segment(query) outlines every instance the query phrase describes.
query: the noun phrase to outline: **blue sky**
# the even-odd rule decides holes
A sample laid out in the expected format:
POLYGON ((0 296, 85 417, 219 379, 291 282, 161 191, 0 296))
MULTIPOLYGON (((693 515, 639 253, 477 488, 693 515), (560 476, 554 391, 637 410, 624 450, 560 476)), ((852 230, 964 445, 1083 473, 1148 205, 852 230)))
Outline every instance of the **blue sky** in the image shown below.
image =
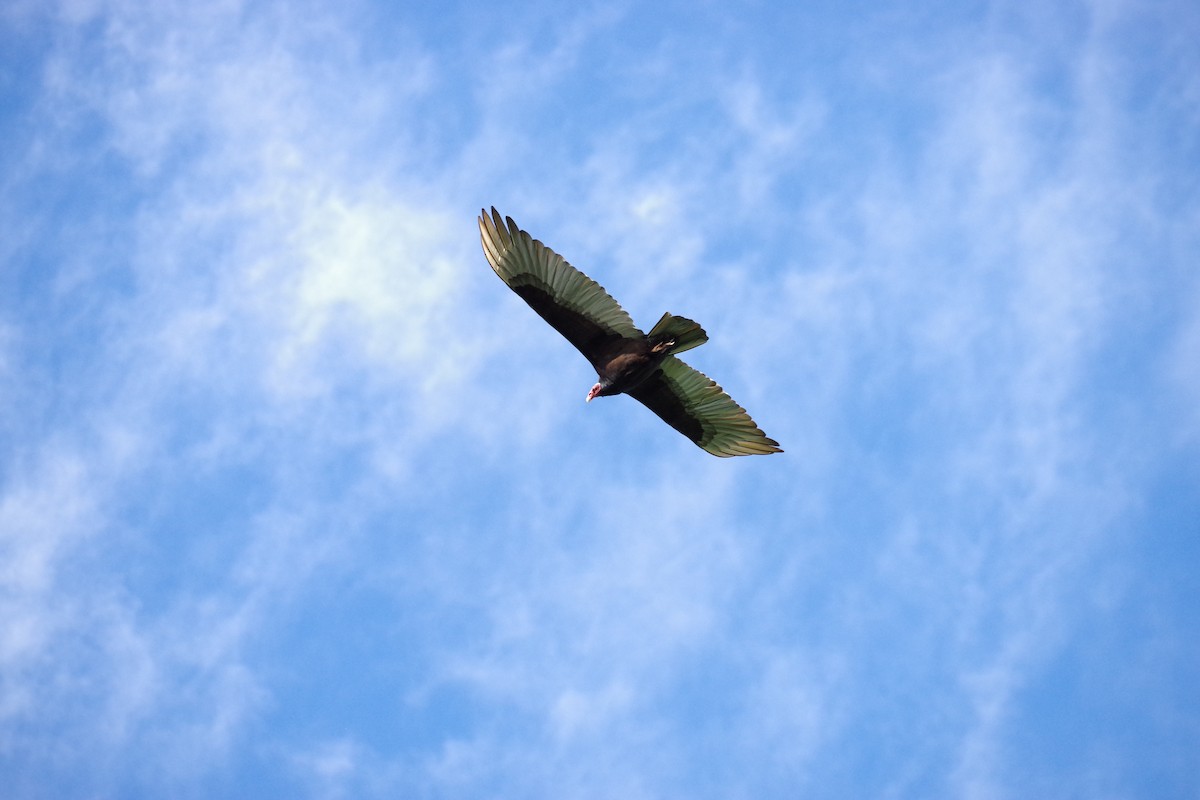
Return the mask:
POLYGON ((0 592, 0 770, 7 797, 897 798, 1194 797, 1200 790, 1200 543, 1200 13, 1194 3, 636 3, 554 4, 216 3, 17 0, 0 9, 0 592), (482 255, 474 215, 493 204, 605 286, 644 327, 666 310, 700 320, 712 339, 685 360, 718 380, 787 451, 771 458, 713 459, 626 397, 582 403, 594 376, 586 362, 494 277, 482 255))

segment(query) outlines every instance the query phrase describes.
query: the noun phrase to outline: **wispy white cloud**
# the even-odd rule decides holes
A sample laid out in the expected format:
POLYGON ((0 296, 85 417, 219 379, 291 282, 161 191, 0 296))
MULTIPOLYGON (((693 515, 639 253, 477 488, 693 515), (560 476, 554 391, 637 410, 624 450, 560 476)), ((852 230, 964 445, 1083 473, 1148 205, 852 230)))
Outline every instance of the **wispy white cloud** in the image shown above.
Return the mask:
MULTIPOLYGON (((48 63, 46 116, 70 124, 71 115, 100 112, 107 140, 146 184, 162 183, 141 206, 124 255, 136 276, 135 289, 110 310, 110 333, 88 378, 100 392, 80 408, 67 439, 81 435, 94 444, 30 442, 23 463, 9 462, 2 504, 7 554, 5 584, 5 718, 10 731, 29 728, 34 714, 57 725, 99 764, 130 747, 145 746, 158 754, 137 779, 152 783, 205 774, 226 758, 266 696, 262 679, 248 663, 247 648, 318 565, 332 559, 330 533, 288 498, 267 493, 257 519, 233 519, 234 531, 205 531, 195 567, 227 557, 229 570, 205 588, 185 579, 151 606, 137 594, 141 569, 127 574, 102 551, 137 553, 150 546, 141 536, 174 537, 172 525, 190 523, 158 504, 165 488, 191 469, 196 484, 273 446, 268 418, 281 415, 294 425, 297 404, 318 405, 350 375, 375 376, 379 388, 422 397, 459 380, 469 341, 449 323, 462 250, 436 210, 372 189, 358 176, 335 180, 328 155, 330 126, 303 100, 294 59, 262 43, 263 26, 240 29, 238 9, 225 7, 170 21, 132 9, 108 8, 100 25, 63 31, 81 47, 62 50, 48 63), (163 530, 126 529, 131 508, 133 518, 164 517, 163 530)), ((32 757, 38 740, 9 733, 6 750, 32 757)), ((424 432, 445 410, 434 409, 422 419, 387 418, 424 432)), ((338 437, 342 423, 332 420, 309 434, 338 437)))
POLYGON ((1177 412, 1181 425, 1177 432, 1178 443, 1194 444, 1200 436, 1200 412, 1195 411, 1200 405, 1200 381, 1193 366, 1200 357, 1200 298, 1191 302, 1186 321, 1169 351, 1169 358, 1165 366, 1168 381, 1178 390, 1178 404, 1172 404, 1172 411, 1177 412))
POLYGON ((42 659, 50 642, 59 634, 71 612, 68 605, 54 602, 60 588, 57 576, 62 562, 95 529, 98 499, 85 464, 73 453, 59 451, 27 456, 27 471, 7 482, 6 491, 0 504, 0 531, 4 548, 3 583, 4 588, 2 653, 5 677, 3 712, 6 718, 34 711, 39 693, 37 686, 23 678, 31 666, 42 659))

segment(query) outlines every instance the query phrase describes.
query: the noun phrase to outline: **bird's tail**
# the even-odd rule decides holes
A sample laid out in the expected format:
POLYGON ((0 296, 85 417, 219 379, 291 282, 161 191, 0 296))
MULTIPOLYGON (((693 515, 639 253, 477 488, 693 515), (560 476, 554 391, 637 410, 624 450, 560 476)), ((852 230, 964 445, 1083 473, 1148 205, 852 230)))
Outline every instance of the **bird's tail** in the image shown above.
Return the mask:
POLYGON ((700 325, 692 320, 682 317, 673 315, 668 312, 663 315, 648 335, 651 345, 666 342, 670 342, 668 353, 676 354, 704 344, 709 339, 700 325))

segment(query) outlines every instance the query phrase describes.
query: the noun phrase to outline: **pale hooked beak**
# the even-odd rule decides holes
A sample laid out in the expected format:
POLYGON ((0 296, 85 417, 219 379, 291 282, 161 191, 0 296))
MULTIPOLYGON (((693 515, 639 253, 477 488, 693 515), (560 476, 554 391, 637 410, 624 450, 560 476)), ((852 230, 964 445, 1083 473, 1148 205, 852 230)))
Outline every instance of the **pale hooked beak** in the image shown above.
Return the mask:
POLYGON ((592 399, 598 395, 601 389, 600 384, 596 384, 590 389, 588 394, 585 399, 585 403, 590 403, 592 399))

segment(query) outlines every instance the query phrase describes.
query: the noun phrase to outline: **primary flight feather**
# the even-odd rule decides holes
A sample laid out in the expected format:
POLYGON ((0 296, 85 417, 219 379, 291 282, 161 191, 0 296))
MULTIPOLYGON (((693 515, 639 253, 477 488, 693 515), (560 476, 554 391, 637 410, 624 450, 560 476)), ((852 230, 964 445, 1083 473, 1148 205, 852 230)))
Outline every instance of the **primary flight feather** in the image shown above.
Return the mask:
POLYGON ((484 254, 498 276, 588 359, 600 378, 585 399, 626 393, 636 399, 701 448, 720 457, 783 452, 716 383, 674 356, 708 341, 705 332, 695 321, 665 313, 647 335, 637 328, 630 317, 603 288, 516 225, 510 217, 502 218, 494 206, 490 215, 481 211, 479 225, 484 254))

